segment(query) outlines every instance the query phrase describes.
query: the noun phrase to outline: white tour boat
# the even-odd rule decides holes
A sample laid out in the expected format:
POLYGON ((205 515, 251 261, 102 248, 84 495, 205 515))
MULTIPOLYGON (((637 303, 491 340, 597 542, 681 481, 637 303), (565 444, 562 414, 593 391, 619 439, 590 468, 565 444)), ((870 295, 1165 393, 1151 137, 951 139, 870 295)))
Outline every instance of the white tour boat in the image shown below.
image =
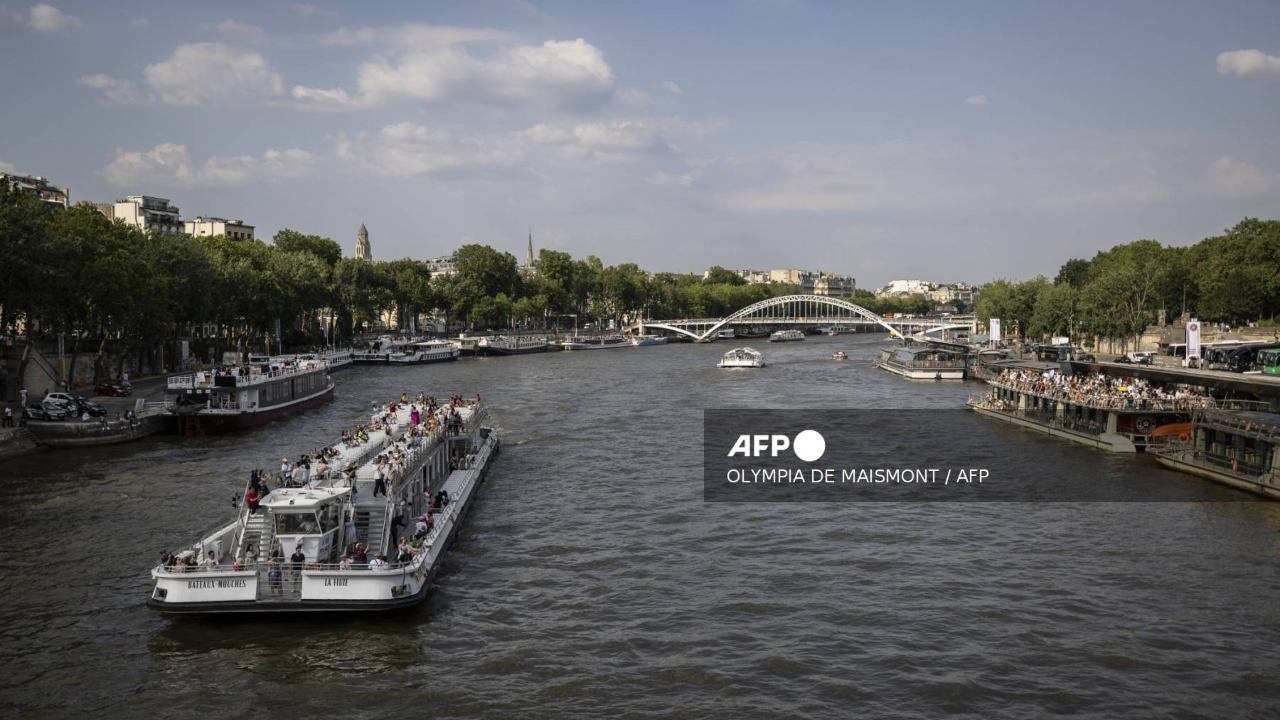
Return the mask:
POLYGON ((736 330, 732 328, 728 328, 717 331, 716 336, 717 339, 736 339, 736 330))
POLYGON ((568 351, 609 349, 625 347, 631 347, 631 343, 625 338, 621 336, 606 336, 595 338, 575 338, 563 341, 562 345, 563 349, 568 351))
POLYGON ((457 360, 461 352, 448 341, 436 340, 424 341, 395 339, 384 335, 371 349, 354 353, 354 363, 362 364, 413 365, 457 360))
POLYGON ((725 353, 717 366, 725 369, 745 368, 760 368, 765 367, 765 362, 761 353, 749 347, 743 347, 734 349, 725 353))
POLYGON ((769 342, 778 342, 801 341, 805 339, 804 333, 799 330, 794 329, 778 330, 769 336, 769 342))
POLYGON ((385 413, 355 440, 336 444, 325 473, 304 487, 272 488, 264 497, 245 503, 231 521, 204 535, 150 571, 154 584, 147 605, 165 614, 194 614, 384 610, 412 605, 423 600, 498 448, 499 440, 480 403, 446 406, 413 427, 409 407, 401 405, 395 414, 385 413), (386 494, 374 495, 379 469, 379 458, 400 458, 386 472, 386 494), (344 550, 358 544, 368 547, 367 563, 353 563, 344 550), (397 555, 396 536, 414 539, 402 558, 397 555))
POLYGON ((664 345, 668 343, 668 338, 654 335, 638 335, 630 339, 632 346, 638 347, 642 347, 660 345, 664 345))
POLYGON ((482 355, 515 355, 545 352, 550 348, 546 337, 515 337, 499 336, 479 339, 476 345, 476 353, 482 355))
POLYGON ((250 428, 301 411, 332 399, 335 386, 324 359, 304 359, 298 356, 275 357, 251 356, 250 364, 172 376, 167 379, 166 392, 173 397, 172 413, 177 416, 177 428, 180 435, 193 436, 250 428))
POLYGON ((966 373, 966 360, 961 354, 947 349, 923 346, 888 347, 882 350, 874 363, 876 367, 912 380, 964 380, 966 373))

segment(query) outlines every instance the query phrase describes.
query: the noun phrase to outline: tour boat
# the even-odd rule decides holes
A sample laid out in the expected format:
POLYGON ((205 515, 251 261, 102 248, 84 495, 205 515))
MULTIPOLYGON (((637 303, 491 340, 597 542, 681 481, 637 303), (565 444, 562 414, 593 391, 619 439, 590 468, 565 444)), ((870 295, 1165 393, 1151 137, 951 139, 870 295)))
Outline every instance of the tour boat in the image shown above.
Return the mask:
POLYGON ((951 350, 925 346, 917 347, 903 346, 883 349, 874 363, 876 367, 912 380, 963 380, 966 373, 966 362, 963 356, 951 350))
POLYGON ((631 343, 625 338, 621 336, 607 336, 596 338, 575 338, 562 342, 563 349, 567 351, 609 349, 625 347, 631 347, 631 343))
POLYGON ((780 342, 801 341, 806 339, 802 331, 794 329, 778 330, 769 336, 769 342, 780 342))
POLYGON ((323 359, 306 360, 290 356, 273 358, 240 366, 168 377, 166 392, 174 396, 173 412, 177 417, 178 432, 186 437, 250 428, 301 411, 332 399, 335 386, 323 359))
POLYGON ((718 363, 718 367, 727 369, 744 368, 760 368, 765 367, 765 362, 761 353, 749 347, 741 347, 726 352, 718 363))
POLYGON ((478 351, 480 338, 476 337, 468 337, 462 335, 450 341, 451 345, 460 352, 461 355, 477 355, 478 351))
POLYGON ((848 355, 843 351, 836 351, 832 356, 834 360, 842 361, 848 359, 848 355))
POLYGON ((640 335, 631 338, 631 344, 636 347, 642 347, 660 345, 665 345, 669 341, 665 337, 650 335, 640 335))
POLYGON ((336 444, 327 471, 304 487, 273 488, 263 497, 240 507, 235 518, 180 550, 177 564, 162 562, 150 571, 154 585, 146 604, 164 614, 189 615, 390 610, 423 601, 499 447, 498 434, 488 425, 485 411, 479 403, 439 409, 431 419, 413 427, 408 406, 399 406, 392 422, 374 422, 357 442, 336 444), (377 456, 403 455, 403 466, 387 482, 388 495, 374 496, 377 456), (357 542, 367 546, 369 563, 350 563, 345 551, 357 542), (402 562, 396 557, 395 537, 413 538, 414 547, 402 562), (349 480, 346 469, 355 467, 355 480, 349 480), (182 564, 185 558, 200 559, 198 564, 182 564), (414 528, 417 517, 423 520, 421 531, 414 528))
POLYGON ((728 328, 717 331, 716 335, 717 339, 736 339, 736 330, 732 328, 728 328))
POLYGON ((486 355, 516 355, 546 352, 549 346, 546 337, 512 337, 500 336, 491 338, 482 338, 477 342, 476 349, 477 354, 486 355))
POLYGON ((354 360, 357 364, 413 365, 457 360, 461 352, 449 342, 439 340, 429 341, 407 340, 396 340, 383 336, 375 348, 355 353, 354 360))
POLYGON ((296 356, 301 360, 311 360, 322 359, 328 366, 330 373, 353 366, 354 362, 354 352, 350 349, 328 349, 315 353, 306 353, 296 356))
POLYGON ((1152 433, 1153 443, 1149 450, 1161 465, 1273 499, 1280 499, 1280 414, 1261 411, 1228 411, 1211 409, 1196 412, 1190 423, 1172 424, 1157 427, 1152 433))

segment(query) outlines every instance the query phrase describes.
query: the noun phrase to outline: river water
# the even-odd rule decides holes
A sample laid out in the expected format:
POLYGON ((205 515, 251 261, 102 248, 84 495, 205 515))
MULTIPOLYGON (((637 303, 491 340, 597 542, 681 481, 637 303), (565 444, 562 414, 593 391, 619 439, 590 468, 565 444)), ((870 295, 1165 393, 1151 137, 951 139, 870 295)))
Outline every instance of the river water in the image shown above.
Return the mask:
MULTIPOLYGON (((911 717, 1272 717, 1280 694, 1280 506, 1263 502, 1023 503, 703 503, 702 408, 958 408, 977 384, 913 384, 870 367, 878 336, 845 336, 778 345, 754 341, 771 363, 765 370, 725 372, 713 366, 726 343, 480 359, 414 368, 363 367, 341 372, 333 404, 246 434, 193 440, 155 438, 127 446, 28 455, 0 467, 5 552, 0 553, 0 697, 10 716, 161 717, 911 717), (162 548, 177 546, 232 515, 231 500, 253 467, 267 467, 330 441, 364 414, 371 401, 419 391, 485 395, 505 444, 428 600, 408 612, 304 619, 168 620, 147 610, 148 570, 162 548), (844 364, 829 359, 841 347, 851 354, 844 364)), ((1113 456, 1005 428, 1023 463, 1088 462, 1100 483, 1146 476, 1176 485, 1201 484, 1204 500, 1238 499, 1233 491, 1161 469, 1145 458, 1113 456)))

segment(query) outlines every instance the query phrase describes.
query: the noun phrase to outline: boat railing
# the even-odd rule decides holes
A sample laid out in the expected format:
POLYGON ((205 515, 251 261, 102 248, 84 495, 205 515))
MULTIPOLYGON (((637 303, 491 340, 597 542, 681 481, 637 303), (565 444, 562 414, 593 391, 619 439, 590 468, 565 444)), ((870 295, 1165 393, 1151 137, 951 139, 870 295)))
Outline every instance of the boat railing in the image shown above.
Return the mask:
POLYGON ((1053 388, 1040 388, 1031 383, 1019 383, 993 378, 986 381, 991 386, 1082 407, 1107 410, 1169 412, 1187 412, 1199 410, 1244 410, 1266 408, 1265 403, 1235 400, 1218 400, 1207 396, 1195 395, 1172 399, 1156 399, 1133 396, 1123 393, 1108 396, 1093 393, 1091 397, 1079 392, 1069 392, 1053 388))
MULTIPOLYGON (((1264 422, 1255 418, 1217 409, 1199 411, 1194 418, 1197 423, 1210 424, 1257 436, 1270 441, 1280 440, 1280 421, 1272 422, 1264 422)), ((1237 409, 1262 411, 1270 407, 1265 403, 1252 403, 1256 407, 1242 408, 1237 409)))
POLYGON ((327 368, 327 362, 323 360, 311 360, 297 365, 270 369, 264 372, 252 367, 248 375, 238 374, 238 370, 226 375, 217 375, 210 371, 203 371, 167 377, 167 390, 184 390, 219 387, 248 387, 284 378, 310 373, 327 368))

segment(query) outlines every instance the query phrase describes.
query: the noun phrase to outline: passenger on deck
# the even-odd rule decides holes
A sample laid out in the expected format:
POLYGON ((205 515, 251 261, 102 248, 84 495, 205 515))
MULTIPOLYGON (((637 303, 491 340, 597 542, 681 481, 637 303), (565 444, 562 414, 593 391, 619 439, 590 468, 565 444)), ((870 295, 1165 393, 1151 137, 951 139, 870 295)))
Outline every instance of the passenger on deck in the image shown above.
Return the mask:
POLYGON ((418 518, 415 525, 414 539, 421 539, 429 533, 428 515, 423 516, 418 518))
POLYGON ((384 475, 384 469, 379 465, 375 470, 375 483, 373 496, 376 497, 381 493, 385 498, 387 495, 387 490, 384 475))
POLYGON ((260 499, 258 492, 255 488, 251 487, 245 497, 245 502, 251 514, 255 514, 259 511, 260 499))
POLYGON ((219 565, 215 551, 209 550, 206 557, 201 564, 204 568, 213 569, 219 567, 219 565))
POLYGON ((301 545, 296 545, 294 553, 290 556, 291 568, 292 581, 296 584, 300 582, 301 571, 306 558, 301 545))
POLYGON ((401 538, 398 548, 397 555, 397 562, 402 563, 410 562, 413 558, 413 553, 409 545, 407 538, 401 538))
POLYGON ((388 557, 384 554, 379 554, 370 564, 370 570, 384 570, 389 569, 388 557))
POLYGON ((268 575, 269 584, 272 594, 277 595, 281 594, 282 590, 282 582, 283 576, 282 569, 278 561, 274 558, 270 561, 268 575))
POLYGON ((352 558, 344 554, 340 559, 338 567, 339 570, 347 571, 352 570, 352 558))

